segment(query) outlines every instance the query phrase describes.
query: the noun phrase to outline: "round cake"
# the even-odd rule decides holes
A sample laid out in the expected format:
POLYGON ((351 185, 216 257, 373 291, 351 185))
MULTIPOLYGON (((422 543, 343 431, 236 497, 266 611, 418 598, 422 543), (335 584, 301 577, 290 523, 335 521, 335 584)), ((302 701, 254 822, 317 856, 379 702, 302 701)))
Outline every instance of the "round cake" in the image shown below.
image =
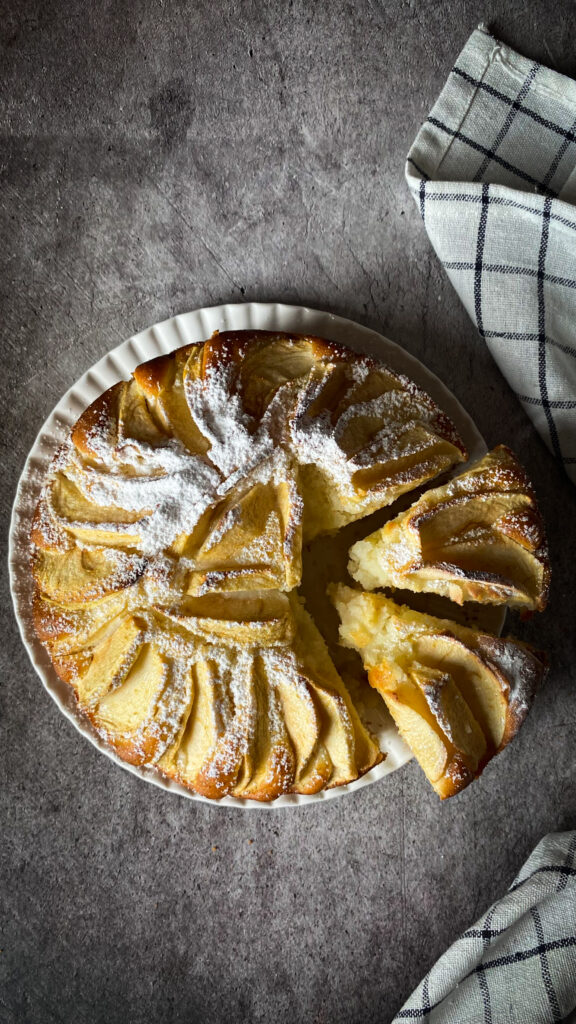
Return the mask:
POLYGON ((51 463, 36 511, 31 535, 35 628, 59 677, 73 688, 79 711, 124 761, 155 769, 201 795, 271 800, 286 792, 307 794, 353 781, 383 759, 377 742, 368 732, 316 626, 298 594, 304 542, 366 516, 465 460, 468 454, 452 423, 421 388, 378 362, 322 338, 257 331, 223 333, 138 366, 130 380, 115 384, 84 412, 51 463))

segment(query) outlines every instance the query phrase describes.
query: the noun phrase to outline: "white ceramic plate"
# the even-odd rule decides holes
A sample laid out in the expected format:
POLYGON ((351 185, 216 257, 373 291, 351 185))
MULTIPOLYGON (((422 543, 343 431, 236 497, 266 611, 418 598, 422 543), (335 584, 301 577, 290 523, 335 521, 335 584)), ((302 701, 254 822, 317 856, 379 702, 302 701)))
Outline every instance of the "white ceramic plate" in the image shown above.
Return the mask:
POLYGON ((149 770, 132 766, 119 759, 77 713, 71 689, 59 679, 34 631, 31 612, 32 582, 28 561, 31 520, 45 473, 55 451, 81 413, 103 392, 121 379, 127 379, 139 363, 187 344, 208 339, 214 331, 260 329, 318 335, 344 344, 355 350, 374 356, 413 379, 428 392, 453 421, 469 449, 471 458, 478 458, 486 452, 486 445, 469 415, 442 382, 414 357, 390 340, 356 323, 331 314, 306 308, 272 303, 248 303, 203 308, 161 322, 130 338, 109 353, 84 374, 62 398, 41 429, 26 462, 17 490, 11 521, 9 559, 12 596, 22 638, 34 666, 44 685, 64 715, 101 751, 123 768, 165 790, 214 805, 241 808, 275 809, 334 799, 378 781, 407 762, 412 755, 384 712, 380 721, 369 722, 377 731, 381 747, 387 754, 385 761, 351 784, 322 792, 312 796, 292 795, 282 796, 270 804, 228 797, 216 802, 192 793, 176 783, 162 778, 149 770))

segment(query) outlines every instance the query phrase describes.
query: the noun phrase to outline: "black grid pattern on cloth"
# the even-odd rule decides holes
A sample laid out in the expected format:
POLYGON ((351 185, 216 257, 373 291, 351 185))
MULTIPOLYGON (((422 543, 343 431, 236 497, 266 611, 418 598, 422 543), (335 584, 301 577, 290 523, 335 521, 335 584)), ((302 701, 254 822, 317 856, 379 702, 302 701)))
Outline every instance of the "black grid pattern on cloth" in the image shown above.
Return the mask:
MULTIPOLYGON (((464 192, 454 192, 449 193, 439 192, 427 192, 427 198, 432 201, 479 204, 483 201, 481 194, 477 193, 468 194, 464 192)), ((515 199, 497 194, 491 194, 490 199, 491 206, 500 206, 532 214, 537 217, 541 217, 541 209, 515 199)), ((573 220, 556 212, 550 214, 550 219, 566 227, 576 230, 576 210, 573 220)), ((430 182, 430 178, 426 178, 425 183, 430 182)))
POLYGON ((475 79, 462 69, 456 66, 452 70, 452 74, 462 77, 476 88, 485 91, 491 96, 496 98, 510 106, 512 110, 521 112, 532 119, 538 124, 547 129, 560 135, 566 142, 576 142, 576 133, 574 129, 568 131, 555 123, 540 116, 537 111, 532 110, 521 103, 517 100, 513 100, 501 92, 482 81, 475 79))
POLYGON ((576 1006, 576 832, 548 836, 540 843, 503 899, 494 904, 478 922, 464 933, 433 967, 395 1018, 393 1024, 407 1020, 428 1021, 432 1024, 455 1024, 466 1021, 494 1024, 510 1019, 510 993, 514 993, 515 1020, 537 1024, 554 1024, 563 1020, 576 1006), (520 966, 523 975, 515 977, 520 966))
MULTIPOLYGON (((436 118, 429 116, 428 122, 455 139, 462 142, 486 158, 483 164, 487 167, 490 162, 496 163, 523 181, 535 186, 546 194, 555 195, 544 182, 518 167, 497 153, 496 148, 489 148, 459 130, 451 128, 436 118)), ((480 180, 475 177, 480 173, 480 168, 475 172, 474 180, 480 180)))
POLYGON ((477 29, 462 52, 436 105, 421 129, 407 159, 406 176, 434 248, 483 339, 549 447, 576 483, 576 253, 576 83, 510 51, 484 31, 477 29))

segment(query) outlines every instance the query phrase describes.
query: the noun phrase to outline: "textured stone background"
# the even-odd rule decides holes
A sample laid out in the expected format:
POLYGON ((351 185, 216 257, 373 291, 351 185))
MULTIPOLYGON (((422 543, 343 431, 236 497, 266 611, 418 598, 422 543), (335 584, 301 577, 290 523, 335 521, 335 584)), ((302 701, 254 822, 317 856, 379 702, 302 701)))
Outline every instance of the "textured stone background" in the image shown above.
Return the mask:
POLYGON ((573 557, 576 524, 574 490, 557 469, 497 371, 438 266, 403 180, 403 157, 468 35, 480 20, 525 53, 573 75, 576 20, 572 0, 489 0, 428 3, 423 0, 236 2, 1 0, 2 100, 0 167, 3 458, 0 504, 5 527, 26 452, 54 403, 82 372, 125 336, 173 313, 224 301, 274 299, 313 305, 352 317, 402 342, 445 380, 474 416, 490 444, 504 439, 522 453, 536 484, 549 525, 555 576, 550 611, 517 631, 549 648, 554 668, 520 737, 466 794, 442 806, 413 764, 379 785, 323 807, 247 814, 172 798, 119 770, 74 731, 41 687, 17 636, 6 579, 2 582, 2 829, 0 889, 3 895, 0 1018, 7 1022, 313 1022, 329 1024, 388 1022, 433 960, 509 884, 521 862, 544 832, 576 826, 573 557))

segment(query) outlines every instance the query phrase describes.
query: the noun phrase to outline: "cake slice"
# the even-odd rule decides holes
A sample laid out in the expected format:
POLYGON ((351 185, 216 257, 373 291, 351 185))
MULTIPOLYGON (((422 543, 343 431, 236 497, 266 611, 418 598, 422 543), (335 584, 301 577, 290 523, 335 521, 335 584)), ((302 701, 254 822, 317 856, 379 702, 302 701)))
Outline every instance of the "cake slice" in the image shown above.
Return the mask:
POLYGON ((301 397, 291 424, 292 441, 300 464, 305 509, 304 536, 306 541, 320 534, 333 532, 345 525, 392 503, 401 495, 432 480, 468 457, 466 448, 451 422, 426 393, 406 378, 364 357, 355 363, 336 358, 326 362, 311 379, 301 397))
POLYGON ((478 776, 491 758, 502 750, 517 732, 526 716, 537 688, 545 672, 544 656, 513 638, 500 638, 442 619, 416 612, 379 594, 361 592, 336 584, 329 591, 341 618, 340 638, 343 645, 357 650, 362 657, 370 683, 382 696, 401 734, 410 747, 432 785, 441 798, 451 797, 478 776))
POLYGON ((350 551, 349 572, 365 588, 389 587, 440 594, 460 604, 466 601, 501 604, 526 610, 543 610, 547 600, 550 572, 544 526, 530 482, 514 454, 501 444, 469 469, 442 486, 426 491, 412 506, 369 536, 353 545, 350 551))

